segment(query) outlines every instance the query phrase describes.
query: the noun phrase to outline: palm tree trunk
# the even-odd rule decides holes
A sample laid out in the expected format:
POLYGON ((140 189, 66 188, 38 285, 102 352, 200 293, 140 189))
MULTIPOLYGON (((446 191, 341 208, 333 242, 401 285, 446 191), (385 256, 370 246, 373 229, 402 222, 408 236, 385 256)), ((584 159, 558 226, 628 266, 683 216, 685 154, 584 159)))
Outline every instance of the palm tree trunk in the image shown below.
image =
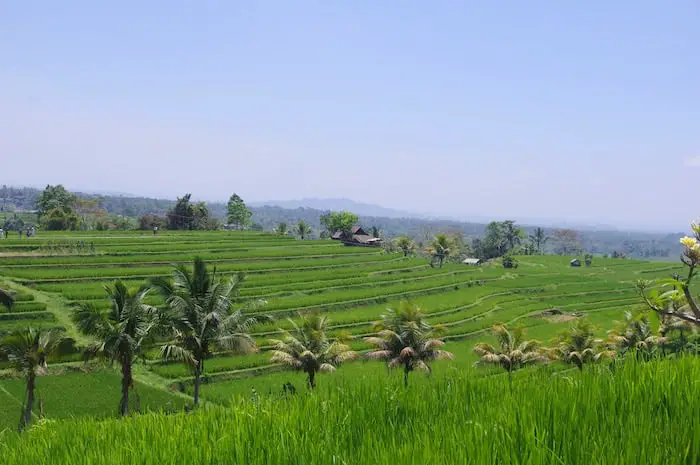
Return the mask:
POLYGON ((120 416, 127 416, 128 412, 129 398, 129 390, 133 383, 132 380, 132 369, 130 360, 124 360, 122 363, 122 395, 120 405, 120 416))
POLYGON ((408 362, 405 363, 404 372, 404 386, 407 387, 408 387, 408 378, 410 370, 410 367, 408 362))
POLYGON ((27 400, 26 404, 19 427, 20 431, 24 430, 31 422, 32 413, 35 395, 35 390, 36 382, 35 380, 36 376, 33 370, 31 370, 28 376, 27 381, 27 400))
POLYGON ((316 385, 315 382, 315 371, 312 369, 308 371, 308 385, 310 389, 314 390, 316 385))
POLYGON ((201 361, 195 361, 195 369, 194 392, 194 405, 197 406, 199 402, 199 395, 201 379, 201 361))

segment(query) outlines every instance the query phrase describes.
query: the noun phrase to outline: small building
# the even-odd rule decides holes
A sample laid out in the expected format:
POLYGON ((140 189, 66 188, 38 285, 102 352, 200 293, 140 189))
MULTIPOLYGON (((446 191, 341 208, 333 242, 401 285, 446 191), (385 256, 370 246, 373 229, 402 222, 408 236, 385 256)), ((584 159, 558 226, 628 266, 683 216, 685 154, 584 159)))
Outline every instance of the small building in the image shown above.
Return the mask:
POLYGON ((475 266, 480 265, 482 264, 482 260, 478 258, 466 258, 461 262, 464 264, 475 266))
POLYGON ((349 236, 340 230, 336 231, 331 237, 331 239, 342 241, 345 245, 352 246, 364 246, 379 247, 382 243, 382 239, 373 237, 365 232, 360 226, 354 226, 351 230, 349 236))
POLYGON ((577 258, 572 260, 571 259, 570 266, 575 267, 580 267, 581 265, 581 261, 577 258))

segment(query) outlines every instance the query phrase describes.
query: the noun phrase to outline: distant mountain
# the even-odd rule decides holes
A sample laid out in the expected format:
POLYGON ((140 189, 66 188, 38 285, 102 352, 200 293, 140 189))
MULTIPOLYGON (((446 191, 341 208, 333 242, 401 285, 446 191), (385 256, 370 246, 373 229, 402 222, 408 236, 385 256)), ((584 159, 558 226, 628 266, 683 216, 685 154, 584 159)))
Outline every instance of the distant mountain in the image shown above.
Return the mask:
POLYGON ((352 212, 362 216, 393 218, 426 218, 426 216, 418 213, 398 210, 384 207, 377 205, 358 202, 348 199, 342 198, 332 199, 306 198, 299 200, 287 200, 271 201, 251 203, 252 207, 269 206, 275 206, 287 209, 308 208, 324 211, 339 211, 343 210, 352 212))

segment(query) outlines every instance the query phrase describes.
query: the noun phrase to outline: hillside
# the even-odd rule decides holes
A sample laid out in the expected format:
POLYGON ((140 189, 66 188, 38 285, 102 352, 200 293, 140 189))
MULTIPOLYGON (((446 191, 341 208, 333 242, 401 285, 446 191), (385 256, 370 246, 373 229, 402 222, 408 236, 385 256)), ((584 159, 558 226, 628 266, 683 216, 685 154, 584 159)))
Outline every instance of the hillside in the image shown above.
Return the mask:
MULTIPOLYGON (((279 329, 291 329, 290 318, 299 323, 298 312, 318 311, 330 318, 329 336, 347 335, 353 350, 364 351, 370 348, 363 338, 373 332, 372 324, 388 309, 407 299, 424 309, 431 323, 443 325, 448 349, 455 354, 455 361, 438 363, 434 369, 470 369, 476 359, 471 350, 475 340, 490 339, 487 331, 494 323, 517 323, 527 327, 531 336, 548 342, 573 319, 584 316, 598 327, 600 337, 625 313, 642 305, 633 284, 639 278, 666 278, 683 267, 677 263, 595 258, 591 267, 570 268, 568 256, 522 256, 518 269, 504 269, 499 262, 477 267, 447 263, 443 268, 430 268, 427 259, 386 253, 372 248, 346 247, 334 241, 301 240, 264 233, 216 231, 165 231, 157 235, 136 231, 83 232, 71 233, 44 233, 32 238, 11 237, 0 242, 0 286, 15 291, 18 302, 11 313, 0 309, 0 334, 29 325, 41 328, 61 328, 80 345, 86 341, 70 319, 74 304, 89 304, 96 309, 110 309, 104 287, 120 279, 133 289, 156 277, 170 277, 173 263, 189 267, 196 256, 204 259, 224 277, 243 270, 248 276, 234 303, 243 308, 262 299, 265 305, 248 308, 251 315, 272 315, 276 320, 275 325, 255 324, 249 331, 261 352, 235 357, 224 351, 206 361, 207 383, 201 394, 207 402, 228 405, 234 394, 248 396, 252 387, 261 394, 276 393, 286 381, 300 388, 305 384, 303 373, 280 372, 280 367, 270 362, 270 339, 279 336, 279 329), (547 318, 542 312, 556 308, 566 316, 562 318, 547 318)), ((153 408, 178 405, 178 398, 191 396, 193 387, 192 371, 184 364, 159 360, 157 349, 149 354, 136 380, 162 393, 151 397, 153 408)), ((115 387, 83 393, 77 385, 71 391, 70 399, 95 401, 71 413, 106 414, 104 400, 115 387)), ((79 376, 62 365, 81 359, 77 350, 64 356, 54 367, 56 376, 43 377, 40 382, 45 390, 60 389, 64 375, 79 376)), ((22 385, 20 381, 6 391, 12 393, 0 403, 10 410, 0 414, 0 426, 15 423, 16 397, 21 397, 22 385)), ((383 370, 376 363, 351 363, 341 371, 356 377, 383 370)), ((66 411, 57 398, 46 397, 47 416, 60 418, 66 411)), ((145 302, 162 308, 163 298, 152 292, 145 302)), ((336 383, 339 378, 329 377, 320 383, 336 383)), ((99 371, 82 376, 104 376, 99 371)))

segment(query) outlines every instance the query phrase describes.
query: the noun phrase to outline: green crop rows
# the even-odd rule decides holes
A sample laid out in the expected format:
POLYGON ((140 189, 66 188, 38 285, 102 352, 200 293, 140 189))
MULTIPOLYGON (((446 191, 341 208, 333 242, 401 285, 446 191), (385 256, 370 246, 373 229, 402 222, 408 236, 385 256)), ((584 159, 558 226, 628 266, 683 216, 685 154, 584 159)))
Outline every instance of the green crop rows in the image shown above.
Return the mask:
MULTIPOLYGON (((251 333, 261 350, 248 356, 218 354, 206 363, 208 384, 202 394, 212 402, 229 403, 234 394, 249 395, 252 388, 261 393, 275 390, 288 379, 300 383, 301 375, 281 371, 269 362, 269 340, 279 335, 279 329, 289 329, 298 311, 318 310, 327 313, 331 321, 330 335, 349 335, 353 349, 362 350, 369 348, 361 338, 373 332, 372 325, 388 307, 397 305, 401 299, 410 299, 428 314, 431 323, 444 325, 449 348, 458 356, 450 365, 466 369, 476 360, 470 349, 477 340, 491 340, 486 330, 495 323, 517 323, 528 327, 533 336, 547 341, 567 326, 567 321, 543 318, 542 311, 554 309, 590 319, 598 325, 601 336, 628 310, 641 305, 633 287, 636 279, 664 278, 681 269, 677 264, 596 258, 592 267, 570 268, 570 257, 550 256, 519 257, 520 267, 506 271, 495 263, 477 267, 447 263, 442 269, 431 268, 424 259, 382 253, 379 249, 347 247, 332 241, 304 241, 251 232, 165 232, 156 237, 132 232, 86 233, 42 233, 38 237, 0 241, 0 280, 16 293, 17 301, 11 313, 0 309, 0 334, 26 326, 63 327, 72 335, 78 335, 70 320, 71 304, 88 301, 101 308, 110 305, 104 298, 104 286, 119 278, 135 288, 154 276, 169 276, 173 264, 190 264, 195 256, 203 257, 225 277, 242 270, 248 276, 235 304, 244 307, 251 301, 265 300, 266 304, 256 310, 277 317, 275 324, 255 327, 251 333), (91 253, 56 246, 80 242, 90 244, 91 253)), ((154 401, 159 407, 189 393, 191 372, 183 365, 160 361, 157 350, 152 350, 136 376, 165 396, 154 401), (171 389, 185 391, 173 397, 171 389)), ((368 376, 380 369, 377 363, 357 362, 343 368, 344 376, 368 376)), ((155 294, 147 298, 148 304, 163 305, 163 300, 155 294)), ((75 354, 57 363, 77 364, 75 354)), ((86 414, 99 414, 100 408, 84 408, 86 414)), ((55 379, 65 380, 80 376, 74 372, 55 379)), ((109 375, 92 373, 87 378, 109 375)))

